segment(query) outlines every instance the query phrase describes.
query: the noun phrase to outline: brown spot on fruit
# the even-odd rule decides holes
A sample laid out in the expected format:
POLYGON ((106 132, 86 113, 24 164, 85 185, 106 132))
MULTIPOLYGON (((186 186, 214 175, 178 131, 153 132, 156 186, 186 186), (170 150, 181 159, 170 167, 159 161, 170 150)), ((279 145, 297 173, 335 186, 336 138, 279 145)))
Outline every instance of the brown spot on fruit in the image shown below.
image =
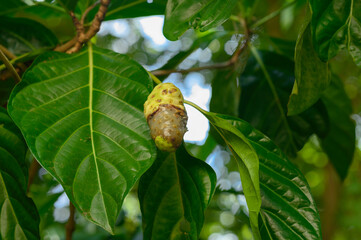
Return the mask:
POLYGON ((177 90, 176 88, 171 88, 170 90, 169 88, 169 93, 173 93, 178 91, 177 90))

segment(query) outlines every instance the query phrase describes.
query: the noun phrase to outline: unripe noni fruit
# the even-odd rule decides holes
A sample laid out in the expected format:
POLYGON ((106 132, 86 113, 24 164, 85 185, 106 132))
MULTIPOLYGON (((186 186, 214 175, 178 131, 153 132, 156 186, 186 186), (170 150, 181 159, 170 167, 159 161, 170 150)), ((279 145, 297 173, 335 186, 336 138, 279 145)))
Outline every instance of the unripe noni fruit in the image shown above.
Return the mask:
POLYGON ((144 114, 151 131, 151 135, 154 140, 157 147, 163 151, 174 152, 181 145, 184 135, 187 130, 186 126, 188 118, 184 106, 184 100, 181 92, 173 83, 163 83, 156 86, 148 97, 147 101, 144 104, 144 114))

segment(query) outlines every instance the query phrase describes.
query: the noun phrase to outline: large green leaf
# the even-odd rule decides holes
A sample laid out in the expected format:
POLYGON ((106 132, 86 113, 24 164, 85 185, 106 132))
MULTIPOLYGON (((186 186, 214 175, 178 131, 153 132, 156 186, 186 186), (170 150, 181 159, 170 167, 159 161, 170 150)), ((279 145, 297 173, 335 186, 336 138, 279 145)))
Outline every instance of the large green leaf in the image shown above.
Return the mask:
POLYGON ((28 19, 22 18, 18 18, 0 17, 0 22, 2 23, 0 26, 0 43, 4 46, 11 52, 16 55, 20 55, 38 49, 38 48, 55 46, 58 42, 57 39, 51 31, 46 28, 41 24, 35 21, 28 19))
POLYGON ((13 91, 8 106, 10 115, 21 130, 31 151, 44 168, 52 174, 63 186, 65 191, 78 210, 87 218, 111 232, 125 196, 140 177, 151 165, 156 155, 155 146, 150 136, 150 132, 142 111, 144 102, 152 89, 152 82, 148 74, 140 65, 123 55, 89 45, 82 52, 72 55, 53 52, 42 55, 33 64, 31 69, 26 72, 22 81, 13 91))
POLYGON ((299 170, 294 166, 274 143, 266 136, 254 128, 248 123, 237 118, 226 116, 221 116, 239 131, 243 133, 257 153, 259 158, 260 182, 260 186, 262 201, 260 216, 261 221, 260 228, 262 239, 278 239, 283 240, 298 239, 311 240, 309 239, 321 240, 321 235, 320 218, 315 202, 312 197, 309 187, 305 178, 299 170))
POLYGON ((123 0, 121 1, 111 1, 105 19, 108 20, 122 18, 131 18, 144 16, 157 15, 164 15, 165 9, 168 0, 154 0, 150 2, 146 0, 123 0))
POLYGON ((249 52, 247 48, 242 51, 236 64, 230 68, 223 70, 218 70, 215 74, 215 76, 212 80, 212 97, 210 103, 210 111, 225 114, 227 115, 238 116, 238 111, 241 92, 241 88, 239 82, 239 78, 240 74, 244 71, 247 61, 249 57, 249 52))
POLYGON ((1 1, 0 4, 0 15, 3 15, 9 13, 7 12, 12 12, 27 6, 27 4, 20 0, 13 0, 11 1, 1 1))
POLYGON ((352 113, 352 107, 351 102, 344 89, 342 81, 334 75, 330 87, 324 92, 322 99, 326 106, 330 120, 330 132, 323 138, 321 138, 321 144, 328 156, 336 171, 342 180, 347 176, 348 169, 351 165, 355 148, 355 122, 349 117, 352 113))
MULTIPOLYGON (((151 1, 143 0, 119 0, 117 1, 110 1, 107 12, 106 13, 105 20, 111 20, 123 18, 133 18, 146 16, 157 15, 164 15, 167 0, 155 0, 151 1)), ((98 1, 95 0, 79 0, 76 6, 75 14, 80 17, 88 7, 98 1)), ((98 7, 96 7, 90 11, 87 16, 84 22, 91 22, 98 11, 98 7)))
POLYGON ((82 1, 80 0, 57 0, 62 6, 62 7, 68 11, 72 11, 74 10, 76 6, 78 1, 82 1))
POLYGON ((250 58, 244 71, 240 78, 242 91, 239 112, 241 118, 247 121, 254 127, 263 132, 273 140, 287 155, 294 156, 298 150, 300 150, 307 141, 310 135, 316 133, 321 136, 326 136, 328 129, 328 118, 327 111, 323 103, 320 101, 304 112, 298 115, 292 116, 286 116, 287 104, 294 80, 294 63, 288 58, 274 53, 263 51, 258 51, 261 63, 265 66, 265 71, 254 57, 250 58))
POLYGON ((217 131, 229 148, 237 162, 243 189, 249 211, 250 221, 252 229, 255 239, 260 239, 258 228, 258 216, 260 209, 261 201, 259 183, 259 160, 257 154, 245 136, 241 132, 225 119, 225 115, 223 115, 205 111, 193 104, 189 103, 196 108, 208 119, 211 124, 217 131))
POLYGON ((17 7, 11 8, 6 10, 0 9, 0 16, 6 16, 14 18, 23 18, 30 19, 39 23, 46 27, 47 29, 51 30, 60 42, 66 41, 75 36, 75 30, 74 25, 70 16, 62 7, 56 4, 56 2, 51 3, 45 2, 35 2, 28 5, 17 5, 17 7))
POLYGON ((288 105, 288 115, 295 115, 300 113, 311 107, 315 103, 317 102, 324 90, 328 87, 330 80, 328 76, 328 64, 321 61, 313 47, 311 32, 311 24, 306 24, 303 30, 302 28, 296 44, 295 57, 295 81, 288 105))
POLYGON ((201 31, 205 31, 213 27, 215 27, 223 23, 229 18, 234 7, 238 0, 202 0, 198 1, 188 0, 168 0, 165 13, 165 20, 163 30, 164 36, 170 40, 176 40, 188 29, 192 27, 201 31))
POLYGON ((361 43, 360 39, 361 31, 361 1, 357 0, 332 0, 326 1, 310 0, 310 3, 313 15, 312 16, 312 31, 315 47, 316 50, 323 61, 327 61, 336 55, 340 49, 348 49, 356 64, 361 67, 361 43))
POLYGON ((194 240, 199 239, 199 235, 204 221, 204 212, 210 201, 215 189, 216 183, 216 175, 212 168, 206 163, 191 156, 187 152, 183 146, 174 153, 159 152, 157 159, 150 169, 141 177, 139 188, 139 197, 143 219, 144 239, 161 240, 188 239, 194 240))
POLYGON ((0 106, 3 106, 7 102, 11 92, 15 85, 15 80, 11 77, 4 80, 1 80, 0 78, 0 106))
POLYGON ((32 200, 26 196, 27 180, 27 170, 25 160, 26 152, 27 150, 25 142, 22 137, 20 132, 7 114, 5 108, 0 108, 0 239, 17 239, 21 240, 34 239, 40 239, 39 232, 39 216, 36 208, 32 200))

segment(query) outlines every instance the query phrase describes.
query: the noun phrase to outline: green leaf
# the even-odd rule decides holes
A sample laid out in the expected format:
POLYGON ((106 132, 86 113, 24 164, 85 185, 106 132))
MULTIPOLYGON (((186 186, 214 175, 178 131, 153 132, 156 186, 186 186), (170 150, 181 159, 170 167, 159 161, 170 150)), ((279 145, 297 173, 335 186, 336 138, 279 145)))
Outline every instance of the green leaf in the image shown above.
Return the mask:
POLYGON ((286 116, 287 104, 294 80, 294 63, 290 59, 278 54, 265 51, 258 51, 259 61, 252 57, 248 60, 246 68, 240 78, 240 82, 242 90, 239 111, 239 117, 247 121, 254 127, 265 133, 269 137, 289 156, 295 156, 297 151, 301 149, 311 135, 315 133, 321 136, 325 136, 328 131, 328 118, 327 111, 323 103, 320 101, 304 112, 298 115, 292 116, 286 116), (264 65, 264 69, 260 66, 264 65))
POLYGON ((71 55, 53 52, 47 53, 40 56, 25 74, 21 83, 15 87, 9 101, 9 113, 20 128, 32 153, 45 169, 51 173, 62 185, 69 198, 83 215, 111 233, 125 196, 140 177, 152 164, 156 154, 155 147, 150 135, 150 131, 143 114, 143 104, 152 89, 152 82, 148 74, 141 66, 124 55, 117 54, 111 51, 89 46, 81 52, 71 55))
POLYGON ((295 115, 304 111, 313 105, 320 97, 323 91, 328 87, 330 80, 328 76, 328 64, 321 61, 318 56, 313 47, 311 32, 311 25, 307 24, 303 30, 302 28, 296 44, 295 57, 295 75, 296 81, 295 81, 288 105, 288 115, 295 115))
POLYGON ((34 4, 28 5, 22 5, 17 7, 0 13, 2 15, 13 18, 24 18, 32 20, 37 22, 41 24, 51 31, 52 31, 59 41, 60 42, 66 41, 75 36, 75 28, 71 18, 69 14, 60 6, 55 3, 39 2, 35 2, 34 4))
POLYGON ((188 0, 169 0, 166 9, 165 14, 165 18, 163 30, 164 36, 170 40, 176 40, 188 29, 192 27, 201 31, 205 31, 213 27, 215 27, 225 22, 229 18, 234 7, 238 0, 202 0, 198 1, 188 0))
POLYGON ((254 128, 248 123, 237 118, 226 116, 222 116, 247 138, 254 149, 257 153, 259 158, 260 186, 262 201, 260 216, 261 221, 260 228, 262 239, 279 239, 283 240, 296 239, 302 239, 307 240, 314 239, 321 240, 321 234, 320 219, 316 204, 312 197, 309 187, 305 178, 299 170, 294 166, 274 143, 266 136, 254 128))
POLYGON ((20 9, 27 6, 23 1, 19 0, 13 0, 11 1, 1 1, 0 6, 0 15, 3 15, 9 13, 7 12, 17 11, 15 10, 20 9))
POLYGON ((63 7, 65 9, 68 11, 73 11, 75 8, 77 4, 77 2, 80 0, 57 0, 63 7))
POLYGON ((150 3, 146 0, 124 0, 122 1, 111 1, 107 12, 105 20, 109 20, 123 18, 132 18, 144 16, 157 15, 163 15, 165 11, 166 3, 167 5, 167 0, 154 0, 150 3))
POLYGON ((243 191, 246 199, 249 212, 251 226, 255 239, 260 239, 258 228, 258 216, 260 209, 261 201, 259 183, 259 160, 257 154, 245 136, 240 131, 227 121, 227 116, 215 113, 205 111, 190 102, 190 104, 201 112, 209 121, 221 136, 231 151, 237 162, 243 187, 243 191))
POLYGON ((257 48, 264 51, 268 51, 276 53, 283 56, 287 57, 292 60, 294 59, 295 49, 296 42, 279 38, 272 37, 266 34, 264 34, 259 39, 260 43, 258 44, 260 44, 257 48))
POLYGON ((185 147, 190 154, 198 159, 205 161, 206 161, 207 157, 211 154, 217 145, 217 143, 213 136, 209 134, 206 139, 206 140, 203 144, 199 145, 195 143, 185 142, 185 147))
POLYGON ((327 61, 336 55, 340 49, 348 49, 355 63, 361 68, 361 43, 360 39, 361 29, 361 2, 357 0, 332 0, 326 1, 310 0, 310 3, 313 15, 312 16, 312 33, 316 51, 317 51, 320 57, 323 61, 327 61))
POLYGON ((0 238, 5 239, 17 239, 21 240, 32 239, 40 239, 39 232, 39 216, 36 208, 32 200, 26 196, 27 180, 27 170, 25 161, 26 151, 27 150, 26 145, 19 131, 6 112, 5 108, 0 108, 0 192, 0 238))
POLYGON ((348 170, 352 162, 353 156, 355 149, 355 122, 350 117, 352 113, 352 107, 351 102, 344 89, 342 81, 334 75, 330 87, 326 90, 322 96, 322 99, 326 106, 330 120, 330 132, 323 138, 321 138, 321 143, 322 147, 327 154, 336 171, 342 180, 346 178, 348 170))
POLYGON ((143 219, 144 239, 170 240, 177 239, 199 239, 199 235, 204 221, 204 212, 212 197, 216 186, 216 174, 208 164, 189 155, 182 145, 175 153, 171 153, 159 152, 157 159, 150 169, 141 177, 139 188, 139 198, 143 219))
MULTIPOLYGON (((238 79, 237 79, 239 75, 237 69, 236 71, 228 69, 226 70, 220 70, 216 71, 215 76, 212 81, 212 97, 210 103, 210 111, 225 114, 234 116, 238 116, 239 101, 241 93, 241 89, 238 83, 238 79)), ((246 64, 247 60, 245 60, 244 65, 246 64)))
POLYGON ((4 80, 0 80, 0 105, 2 106, 7 103, 9 97, 11 92, 15 85, 15 80, 11 77, 4 80))
POLYGON ((47 47, 54 46, 58 43, 57 39, 51 31, 46 28, 41 24, 35 21, 28 19, 22 18, 18 18, 0 17, 0 22, 2 23, 0 26, 0 44, 4 46, 11 52, 16 55, 20 55, 37 49, 43 47, 47 47))

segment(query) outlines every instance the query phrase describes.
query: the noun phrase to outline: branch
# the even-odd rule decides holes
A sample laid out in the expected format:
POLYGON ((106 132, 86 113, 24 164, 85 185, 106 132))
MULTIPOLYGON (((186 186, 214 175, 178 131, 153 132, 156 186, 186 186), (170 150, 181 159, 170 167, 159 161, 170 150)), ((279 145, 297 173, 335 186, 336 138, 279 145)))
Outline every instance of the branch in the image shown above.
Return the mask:
POLYGON ((27 193, 28 193, 33 182, 41 166, 40 165, 36 159, 34 158, 29 168, 29 173, 27 189, 27 193))
POLYGON ((64 44, 56 47, 54 50, 55 51, 61 52, 65 52, 74 45, 77 41, 77 36, 75 37, 64 44))
POLYGON ((70 201, 69 206, 70 213, 67 224, 66 225, 66 240, 71 240, 72 238, 72 236, 76 226, 75 221, 75 208, 74 206, 70 201))
POLYGON ((212 65, 198 67, 187 69, 175 69, 155 70, 151 72, 151 73, 156 76, 161 76, 168 75, 172 73, 184 73, 195 72, 207 69, 222 69, 230 67, 235 65, 238 61, 239 57, 244 50, 246 49, 248 44, 250 40, 250 34, 247 28, 245 28, 245 36, 243 41, 241 41, 236 50, 232 56, 230 60, 224 62, 218 63, 216 63, 212 65))
POLYGON ((296 3, 298 1, 294 0, 296 1, 289 2, 287 3, 279 9, 258 20, 258 21, 251 25, 252 30, 253 29, 256 28, 272 19, 280 14, 282 11, 296 3))
POLYGON ((0 50, 0 59, 5 65, 9 70, 13 76, 16 82, 20 82, 21 80, 21 79, 14 67, 9 61, 7 57, 5 55, 1 49, 0 50))
POLYGON ((13 59, 17 57, 16 56, 6 48, 2 45, 0 45, 0 49, 9 59, 13 59))
POLYGON ((84 25, 84 22, 86 17, 91 10, 99 4, 100 4, 100 0, 99 0, 93 4, 86 9, 83 14, 80 21, 80 24, 84 25))
POLYGON ((87 9, 84 13, 82 18, 80 22, 76 17, 73 12, 70 13, 72 17, 75 26, 77 30, 77 41, 74 46, 67 51, 67 53, 72 53, 76 52, 80 50, 83 44, 90 40, 99 30, 102 22, 104 19, 105 15, 107 11, 110 0, 101 0, 99 9, 92 22, 92 24, 89 28, 87 32, 85 32, 84 27, 84 21, 85 17, 91 9, 92 9, 98 4, 94 4, 87 9))

